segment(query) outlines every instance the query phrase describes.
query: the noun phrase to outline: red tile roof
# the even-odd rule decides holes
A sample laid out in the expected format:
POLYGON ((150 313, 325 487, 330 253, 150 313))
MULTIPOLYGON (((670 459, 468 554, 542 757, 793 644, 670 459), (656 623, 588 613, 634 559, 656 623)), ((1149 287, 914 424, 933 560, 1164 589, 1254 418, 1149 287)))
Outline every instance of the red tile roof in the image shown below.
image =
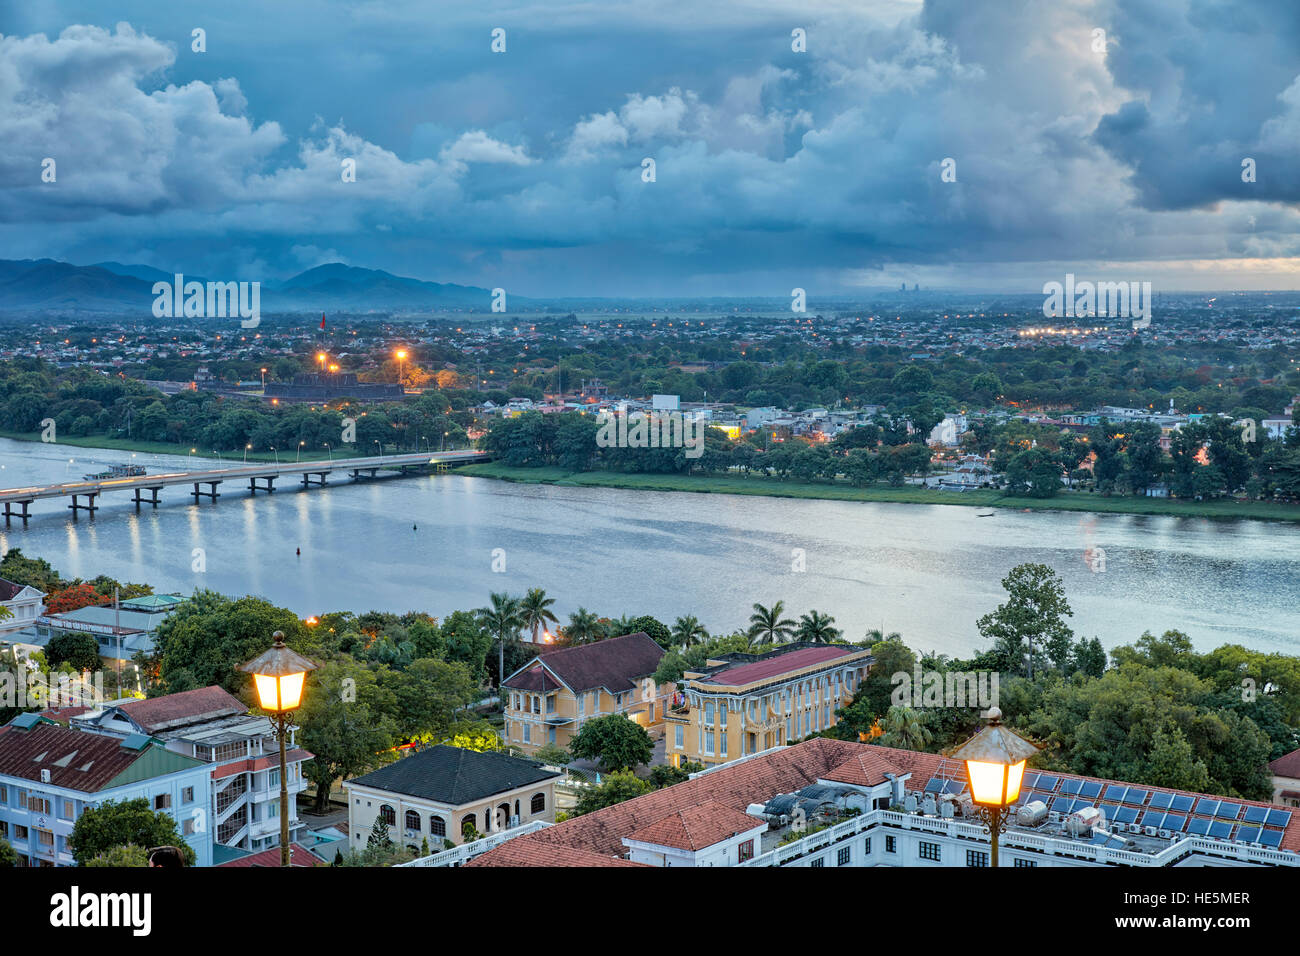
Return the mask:
POLYGON ((764 821, 714 801, 705 802, 681 809, 648 826, 634 832, 629 839, 660 846, 692 851, 704 849, 736 835, 766 825, 764 821))
POLYGON ((845 645, 827 645, 774 654, 770 659, 749 662, 730 667, 697 680, 701 684, 718 684, 730 686, 743 686, 852 654, 861 652, 863 648, 845 645))
MULTIPOLYGON (((603 687, 614 694, 636 689, 635 680, 653 675, 666 651, 643 631, 592 643, 548 651, 542 659, 549 670, 575 693, 603 687)), ((510 675, 504 683, 505 687, 529 690, 541 689, 516 683, 516 675, 510 675)), ((527 681, 534 668, 541 666, 534 661, 516 673, 527 681)))
POLYGON ((0 738, 0 774, 40 782, 42 769, 50 772, 49 785, 91 793, 98 791, 142 757, 146 751, 125 748, 120 737, 96 734, 41 723, 25 730, 9 726, 0 738))
POLYGON ((823 779, 852 785, 871 787, 879 785, 888 781, 887 775, 899 776, 904 772, 884 755, 876 752, 874 747, 873 750, 853 755, 847 760, 827 773, 823 779))
POLYGON ((151 734, 201 721, 247 713, 249 707, 217 685, 188 691, 119 705, 118 709, 128 716, 147 733, 151 734))
POLYGON ((1270 772, 1275 776, 1300 779, 1300 748, 1273 761, 1269 765, 1270 772))
POLYGON ((505 843, 489 852, 470 861, 466 866, 503 867, 574 867, 643 866, 648 865, 602 855, 579 849, 525 843, 521 837, 505 843))
MULTIPOLYGON (((281 867, 281 848, 277 847, 218 864, 216 868, 259 867, 281 867)), ((295 842, 290 847, 290 867, 313 867, 326 863, 323 859, 295 842)))

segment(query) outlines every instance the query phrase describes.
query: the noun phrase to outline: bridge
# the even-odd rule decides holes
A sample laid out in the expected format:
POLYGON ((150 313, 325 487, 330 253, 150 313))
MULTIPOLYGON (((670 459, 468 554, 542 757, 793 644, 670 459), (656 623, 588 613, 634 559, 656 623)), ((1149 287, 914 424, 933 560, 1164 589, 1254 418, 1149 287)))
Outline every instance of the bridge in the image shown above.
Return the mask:
POLYGON ((158 507, 162 488, 180 485, 193 485, 188 493, 197 504, 202 497, 213 501, 222 496, 217 487, 228 481, 248 481, 248 492, 255 496, 260 491, 273 494, 277 479, 299 477, 302 487, 325 486, 331 473, 341 472, 357 481, 378 478, 380 471, 398 474, 426 473, 428 469, 445 470, 448 466, 488 460, 488 453, 477 451, 452 451, 433 453, 409 453, 308 462, 262 463, 204 470, 116 477, 22 488, 0 489, 6 525, 14 518, 20 518, 25 524, 31 516, 29 508, 37 499, 70 498, 74 518, 83 510, 92 514, 100 507, 99 498, 107 492, 131 491, 137 511, 144 504, 158 507))

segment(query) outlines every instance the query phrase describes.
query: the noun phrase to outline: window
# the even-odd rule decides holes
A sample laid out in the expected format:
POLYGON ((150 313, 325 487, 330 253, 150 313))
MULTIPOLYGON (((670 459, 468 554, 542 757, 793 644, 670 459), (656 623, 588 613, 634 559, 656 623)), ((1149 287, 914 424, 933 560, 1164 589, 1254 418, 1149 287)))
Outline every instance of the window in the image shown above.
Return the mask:
POLYGON ((391 805, 384 804, 380 806, 379 817, 386 825, 391 827, 396 825, 396 819, 395 810, 391 805))
POLYGON ((171 795, 165 793, 155 795, 154 800, 154 811, 169 809, 171 806, 171 795))
POLYGON ((715 706, 713 700, 708 700, 704 706, 704 723, 707 725, 713 725, 715 722, 715 706))
POLYGON ((922 842, 919 845, 919 859, 937 862, 941 862, 941 845, 936 843, 922 842))
POLYGON ((541 714, 541 698, 537 696, 533 696, 533 714, 541 714))
POLYGON ((405 829, 417 831, 421 829, 421 819, 419 813, 413 810, 409 810, 404 813, 405 819, 405 829))
POLYGON ((720 736, 720 755, 724 757, 728 755, 727 746, 728 748, 728 736, 724 729, 720 736))
POLYGON ((577 712, 579 716, 583 716, 585 712, 586 694, 579 694, 577 697, 577 712))
POLYGON ((182 802, 186 804, 193 803, 194 801, 194 787, 187 787, 182 789, 182 802))
POLYGON ((897 852, 896 837, 888 834, 885 838, 885 852, 893 854, 897 852))
POLYGON ((753 839, 743 842, 738 845, 738 862, 743 863, 753 858, 754 852, 754 848, 753 839))
POLYGON ((845 866, 849 864, 851 855, 851 851, 850 847, 847 846, 839 848, 837 855, 837 866, 845 866))
POLYGON ((523 727, 523 735, 525 743, 531 743, 531 725, 526 723, 523 727))
POLYGON ((811 861, 810 867, 815 868, 823 868, 825 865, 825 859, 820 857, 811 861))
POLYGON ((675 749, 684 749, 684 729, 682 725, 679 724, 674 727, 674 739, 675 749))
POLYGON ((436 815, 430 817, 430 831, 431 835, 446 838, 446 821, 442 818, 436 815))
POLYGON ((38 843, 42 848, 53 848, 54 844, 54 834, 50 831, 37 829, 38 843))
POLYGON ((275 769, 268 772, 268 788, 278 788, 280 784, 280 773, 278 769, 275 769))
POLYGON ((0 785, 0 806, 8 806, 8 796, 7 787, 0 785))
POLYGON ((557 742, 557 735, 556 728, 550 727, 548 730, 548 743, 554 746, 557 742))
POLYGON ((544 812, 546 803, 545 793, 537 793, 531 798, 530 807, 530 812, 534 814, 544 812))
POLYGON ((15 840, 20 841, 26 841, 29 835, 27 827, 22 825, 15 825, 14 830, 15 840))
POLYGON ((869 837, 865 839, 864 848, 864 854, 869 857, 872 852, 872 839, 869 837))
POLYGON ((196 832, 196 820, 192 818, 187 818, 182 821, 182 834, 187 836, 192 835, 196 832))
POLYGON ((966 865, 969 867, 989 867, 989 855, 985 852, 973 850, 966 850, 966 865))
POLYGON ((704 733, 704 753, 708 755, 714 755, 715 737, 714 732, 710 730, 704 733))
POLYGON ((29 796, 27 799, 27 809, 32 812, 48 815, 50 811, 51 804, 49 799, 36 796, 29 796))
POLYGON ((75 801, 65 799, 62 802, 62 818, 69 820, 74 819, 75 815, 75 801))
POLYGON ((1037 861, 1018 858, 1013 863, 1014 867, 1035 867, 1038 865, 1037 861))

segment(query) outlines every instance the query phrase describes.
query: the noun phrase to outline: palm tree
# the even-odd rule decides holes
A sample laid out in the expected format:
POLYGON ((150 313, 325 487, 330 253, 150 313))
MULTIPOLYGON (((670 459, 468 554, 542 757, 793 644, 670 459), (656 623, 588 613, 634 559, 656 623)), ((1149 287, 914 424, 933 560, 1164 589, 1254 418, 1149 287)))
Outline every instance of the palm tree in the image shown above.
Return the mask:
POLYGON ((784 612, 784 601, 778 601, 769 609, 758 603, 753 604, 754 613, 750 616, 750 626, 748 633, 751 644, 782 643, 788 640, 796 626, 796 622, 790 619, 780 617, 784 612))
POLYGON ((867 646, 884 641, 901 641, 903 636, 898 632, 890 632, 887 634, 880 629, 873 628, 867 631, 862 643, 867 646))
POLYGON ((597 615, 580 606, 577 611, 570 614, 568 624, 565 629, 565 635, 571 644, 582 644, 589 643, 602 639, 605 635, 604 630, 597 615))
POLYGON ((922 716, 918 711, 907 707, 893 706, 887 711, 884 723, 885 734, 877 740, 880 744, 898 749, 921 750, 932 741, 932 733, 922 720, 922 716))
POLYGON ((822 644, 830 643, 838 639, 843 632, 839 629, 834 627, 834 617, 823 614, 816 610, 812 610, 807 614, 801 616, 795 636, 796 640, 822 644))
POLYGON ((540 588, 530 588, 520 603, 520 608, 524 627, 530 630, 533 643, 537 643, 539 628, 544 629, 548 622, 555 623, 559 620, 549 608, 556 600, 547 597, 545 591, 540 588))
POLYGON ((696 644, 707 642, 709 636, 707 631, 693 614, 677 618, 671 629, 672 638, 674 643, 686 648, 696 644))
MULTIPOLYGON (((475 612, 481 625, 498 639, 499 647, 499 668, 497 685, 499 692, 504 676, 504 647, 507 640, 516 641, 520 630, 524 627, 520 599, 511 596, 504 592, 490 594, 491 607, 478 608, 475 612)), ((504 710, 504 698, 501 703, 504 710)))

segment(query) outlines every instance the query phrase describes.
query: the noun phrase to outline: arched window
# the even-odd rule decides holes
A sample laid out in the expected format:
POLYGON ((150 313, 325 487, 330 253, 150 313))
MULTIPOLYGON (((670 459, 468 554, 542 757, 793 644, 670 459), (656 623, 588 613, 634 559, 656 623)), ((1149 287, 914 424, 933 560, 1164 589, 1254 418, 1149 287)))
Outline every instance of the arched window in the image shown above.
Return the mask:
POLYGON ((531 800, 530 812, 534 814, 544 812, 546 802, 544 793, 536 793, 531 800))
POLYGON ((432 815, 430 818, 430 833, 434 836, 446 838, 446 822, 441 816, 432 815))
POLYGON ((405 828, 411 830, 421 830, 421 819, 419 813, 413 810, 408 810, 405 814, 405 828))
POLYGON ((516 799, 514 803, 514 816, 520 816, 520 801, 516 799))
POLYGON ((396 825, 396 817, 394 807, 383 803, 380 808, 379 818, 387 825, 391 827, 396 825))
POLYGON ((469 813, 462 818, 461 827, 462 835, 471 830, 477 831, 477 816, 473 813, 469 813))

